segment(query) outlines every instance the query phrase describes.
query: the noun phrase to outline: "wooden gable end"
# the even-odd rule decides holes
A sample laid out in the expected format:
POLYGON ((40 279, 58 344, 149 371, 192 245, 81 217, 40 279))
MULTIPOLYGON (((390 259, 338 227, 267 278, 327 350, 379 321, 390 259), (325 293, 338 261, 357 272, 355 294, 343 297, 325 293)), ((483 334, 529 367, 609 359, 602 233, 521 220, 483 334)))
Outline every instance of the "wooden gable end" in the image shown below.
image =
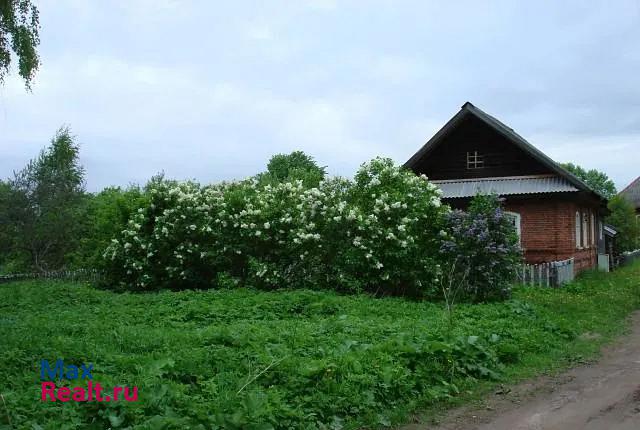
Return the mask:
POLYGON ((420 160, 412 169, 420 174, 424 173, 432 180, 485 178, 490 177, 519 176, 555 173, 549 169, 477 117, 469 114, 444 137, 441 142, 420 160))

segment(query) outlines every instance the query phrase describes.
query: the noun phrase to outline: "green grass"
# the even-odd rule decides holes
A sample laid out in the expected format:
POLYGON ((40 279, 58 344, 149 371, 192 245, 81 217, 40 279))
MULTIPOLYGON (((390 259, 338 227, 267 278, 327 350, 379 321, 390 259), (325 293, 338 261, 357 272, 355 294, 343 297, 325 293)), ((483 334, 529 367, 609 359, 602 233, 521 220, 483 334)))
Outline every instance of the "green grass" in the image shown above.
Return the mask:
MULTIPOLYGON (((519 288, 507 303, 457 306, 451 331, 441 305, 393 298, 377 299, 365 296, 342 296, 328 292, 300 291, 262 292, 246 290, 163 292, 151 294, 119 294, 76 283, 32 281, 0 285, 0 428, 147 428, 151 429, 218 428, 242 429, 299 428, 307 429, 372 428, 403 422, 412 411, 455 403, 500 382, 510 382, 542 372, 547 372, 593 356, 602 344, 625 330, 625 317, 640 305, 640 263, 611 274, 590 273, 563 290, 519 288), (93 380, 109 388, 118 385, 139 387, 139 402, 40 402, 39 362, 42 358, 51 361, 59 358, 70 364, 94 363, 93 380)), ((76 381, 63 381, 66 386, 81 385, 76 381)))

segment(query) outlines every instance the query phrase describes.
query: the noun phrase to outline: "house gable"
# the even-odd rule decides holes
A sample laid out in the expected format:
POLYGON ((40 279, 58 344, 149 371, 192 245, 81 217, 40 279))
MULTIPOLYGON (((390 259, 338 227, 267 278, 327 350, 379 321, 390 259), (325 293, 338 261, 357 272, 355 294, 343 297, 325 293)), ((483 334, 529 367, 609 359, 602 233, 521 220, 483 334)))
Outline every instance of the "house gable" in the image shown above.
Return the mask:
POLYGON ((441 141, 430 150, 428 154, 416 161, 412 169, 418 173, 423 173, 433 180, 464 179, 550 174, 554 172, 517 146, 493 128, 475 116, 470 115, 465 117, 443 137, 441 141))
POLYGON ((619 194, 631 203, 640 215, 640 177, 639 177, 623 189, 619 194))
POLYGON ((602 238, 595 233, 602 224, 602 216, 607 213, 606 200, 582 181, 536 148, 506 125, 467 102, 431 139, 403 165, 418 174, 424 174, 441 189, 443 199, 452 207, 464 210, 476 194, 496 194, 504 198, 504 208, 517 216, 523 254, 527 262, 536 263, 570 259, 575 259, 575 270, 579 271, 596 265, 599 248, 603 248, 602 238))
POLYGON ((580 179, 562 167, 528 142, 508 126, 474 106, 471 102, 466 102, 457 114, 452 118, 419 150, 403 165, 419 174, 424 173, 433 180, 486 178, 497 177, 544 175, 552 174, 564 180, 581 192, 606 207, 606 199, 594 191, 580 179))

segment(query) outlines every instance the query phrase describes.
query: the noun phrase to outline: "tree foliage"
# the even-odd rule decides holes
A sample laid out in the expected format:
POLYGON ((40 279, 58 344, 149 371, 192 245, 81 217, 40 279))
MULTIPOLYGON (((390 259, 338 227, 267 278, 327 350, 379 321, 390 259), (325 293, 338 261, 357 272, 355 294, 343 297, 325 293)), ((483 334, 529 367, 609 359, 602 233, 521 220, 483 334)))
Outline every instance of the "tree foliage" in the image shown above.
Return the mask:
POLYGON ((0 0, 0 85, 4 80, 5 76, 9 73, 12 60, 12 51, 18 58, 18 73, 24 80, 26 85, 29 89, 31 83, 40 64, 37 48, 40 42, 39 35, 39 14, 36 6, 32 4, 32 0, 0 0))
POLYGON ((611 213, 607 218, 606 222, 614 226, 618 232, 614 241, 614 251, 617 253, 634 250, 640 248, 640 224, 637 219, 633 205, 621 196, 617 195, 609 199, 608 207, 611 213))
POLYGON ((12 238, 13 235, 10 223, 9 211, 5 209, 9 208, 12 195, 12 190, 10 185, 8 182, 0 180, 0 226, 3 226, 0 229, 0 263, 6 260, 11 250, 12 238))
POLYGON ((0 216, 6 221, 9 232, 4 240, 4 245, 15 258, 24 260, 27 265, 39 270, 48 270, 62 267, 65 262, 65 256, 76 245, 82 223, 80 222, 82 207, 85 199, 84 188, 84 170, 78 160, 79 148, 68 128, 61 128, 52 140, 49 147, 45 149, 23 169, 15 174, 4 188, 0 216))
POLYGON ((316 186, 325 178, 326 174, 325 168, 318 165, 313 158, 301 151, 295 151, 289 154, 277 154, 272 157, 268 163, 266 172, 258 175, 259 182, 266 184, 268 183, 272 184, 301 180, 306 187, 312 187, 316 186))
POLYGON ((76 267, 101 269, 104 261, 102 254, 110 243, 111 239, 119 235, 127 226, 128 221, 138 209, 146 204, 148 195, 138 186, 132 185, 126 188, 116 187, 108 187, 94 195, 88 195, 82 212, 83 230, 78 243, 78 247, 70 257, 69 262, 76 267))
POLYGON ((617 193, 615 185, 606 173, 593 169, 587 170, 579 166, 572 163, 563 163, 561 166, 585 182, 592 189, 607 199, 611 199, 617 193))

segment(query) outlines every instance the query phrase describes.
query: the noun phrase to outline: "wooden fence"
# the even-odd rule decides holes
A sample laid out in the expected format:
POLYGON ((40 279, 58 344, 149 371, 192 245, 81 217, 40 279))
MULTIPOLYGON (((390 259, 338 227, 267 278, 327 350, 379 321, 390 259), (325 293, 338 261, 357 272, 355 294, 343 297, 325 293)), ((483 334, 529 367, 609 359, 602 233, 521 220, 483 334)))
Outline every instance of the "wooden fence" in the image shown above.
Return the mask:
POLYGON ((574 279, 574 261, 572 257, 571 259, 559 261, 536 264, 523 264, 518 272, 518 277, 517 281, 526 285, 549 287, 558 287, 574 279))
POLYGON ((38 279, 59 279, 77 281, 85 280, 88 281, 96 281, 101 277, 101 273, 97 270, 93 269, 79 269, 75 270, 68 270, 50 271, 26 273, 2 275, 0 275, 0 284, 19 280, 38 279))

